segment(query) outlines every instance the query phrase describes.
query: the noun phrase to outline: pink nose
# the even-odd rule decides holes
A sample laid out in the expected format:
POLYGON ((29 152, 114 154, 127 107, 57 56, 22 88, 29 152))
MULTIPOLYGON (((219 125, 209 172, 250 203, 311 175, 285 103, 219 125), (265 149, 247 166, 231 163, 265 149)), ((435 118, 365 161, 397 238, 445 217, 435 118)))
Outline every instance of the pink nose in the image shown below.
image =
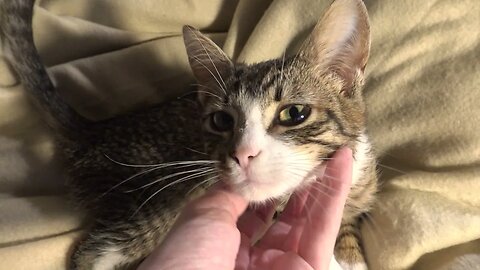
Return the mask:
POLYGON ((246 169, 248 166, 251 160, 258 156, 260 154, 261 150, 258 148, 250 146, 246 146, 248 147, 241 147, 237 148, 233 157, 234 160, 239 164, 241 168, 246 169))

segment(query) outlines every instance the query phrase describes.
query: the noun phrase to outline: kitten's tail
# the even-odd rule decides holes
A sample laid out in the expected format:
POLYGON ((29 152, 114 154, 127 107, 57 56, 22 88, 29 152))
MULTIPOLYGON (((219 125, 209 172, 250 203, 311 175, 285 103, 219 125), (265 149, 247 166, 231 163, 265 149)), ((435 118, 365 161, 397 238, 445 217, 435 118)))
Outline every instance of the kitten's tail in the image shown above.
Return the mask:
POLYGON ((3 49, 5 54, 11 61, 11 63, 24 87, 29 94, 46 114, 48 123, 54 128, 65 132, 69 132, 77 130, 83 130, 88 125, 89 121, 77 113, 61 99, 48 75, 46 70, 35 47, 33 40, 32 23, 34 0, 0 0, 0 35, 3 49))

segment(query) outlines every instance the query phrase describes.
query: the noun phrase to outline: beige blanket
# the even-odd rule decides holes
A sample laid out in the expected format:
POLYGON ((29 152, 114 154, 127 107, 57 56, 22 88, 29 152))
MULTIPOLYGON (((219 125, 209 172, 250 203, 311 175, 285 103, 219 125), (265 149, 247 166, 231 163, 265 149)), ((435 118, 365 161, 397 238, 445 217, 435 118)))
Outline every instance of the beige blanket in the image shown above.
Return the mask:
MULTIPOLYGON (((368 261, 372 269, 480 269, 480 6, 477 0, 450 1, 446 0, 398 1, 366 0, 372 27, 372 49, 367 71, 368 78, 365 92, 369 114, 369 133, 380 156, 379 169, 383 183, 378 204, 362 228, 368 261)), ((171 1, 143 0, 40 0, 34 19, 36 43, 63 97, 82 114, 98 119, 165 100, 186 90, 192 82, 180 33, 182 24, 190 24, 212 35, 223 47, 228 54, 241 61, 254 62, 281 56, 284 50, 292 51, 311 29, 331 0, 246 0, 237 2, 225 0, 171 1)), ((68 204, 64 197, 63 176, 52 149, 52 137, 35 108, 29 103, 4 58, 0 58, 0 269, 65 269, 68 252, 82 228, 82 213, 68 204)))

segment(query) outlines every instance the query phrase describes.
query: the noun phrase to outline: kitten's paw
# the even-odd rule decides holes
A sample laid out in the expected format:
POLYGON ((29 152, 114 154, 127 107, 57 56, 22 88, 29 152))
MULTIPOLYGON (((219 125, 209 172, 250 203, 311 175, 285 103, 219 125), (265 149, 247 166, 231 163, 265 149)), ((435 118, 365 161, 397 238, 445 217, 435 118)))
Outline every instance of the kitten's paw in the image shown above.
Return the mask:
POLYGON ((363 262, 356 262, 354 263, 350 262, 350 263, 343 261, 338 262, 335 258, 336 257, 332 257, 332 259, 330 262, 330 267, 327 269, 332 270, 368 270, 368 269, 367 265, 363 262))
POLYGON ((345 263, 340 263, 340 266, 342 270, 368 270, 368 269, 365 263, 357 262, 359 263, 349 263, 351 264, 345 263))
POLYGON ((333 257, 330 263, 329 270, 368 270, 368 269, 365 263, 361 262, 353 263, 339 262, 334 258, 333 257))
POLYGON ((343 270, 342 265, 341 267, 339 263, 338 263, 334 257, 333 256, 330 262, 329 269, 330 270, 343 270))

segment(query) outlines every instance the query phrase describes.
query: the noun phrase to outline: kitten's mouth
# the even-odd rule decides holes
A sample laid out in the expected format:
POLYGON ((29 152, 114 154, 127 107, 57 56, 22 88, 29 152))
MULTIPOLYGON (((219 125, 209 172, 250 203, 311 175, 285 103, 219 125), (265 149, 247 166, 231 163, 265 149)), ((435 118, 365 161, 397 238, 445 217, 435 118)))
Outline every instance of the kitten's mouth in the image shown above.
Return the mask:
POLYGON ((259 178, 254 175, 244 175, 240 180, 230 179, 228 176, 222 180, 229 188, 237 192, 251 202, 263 202, 267 200, 283 198, 287 195, 308 187, 310 185, 316 181, 321 181, 325 177, 326 162, 321 162, 302 178, 299 177, 295 179, 290 175, 284 176, 284 179, 273 179, 266 181, 268 179, 259 178))

